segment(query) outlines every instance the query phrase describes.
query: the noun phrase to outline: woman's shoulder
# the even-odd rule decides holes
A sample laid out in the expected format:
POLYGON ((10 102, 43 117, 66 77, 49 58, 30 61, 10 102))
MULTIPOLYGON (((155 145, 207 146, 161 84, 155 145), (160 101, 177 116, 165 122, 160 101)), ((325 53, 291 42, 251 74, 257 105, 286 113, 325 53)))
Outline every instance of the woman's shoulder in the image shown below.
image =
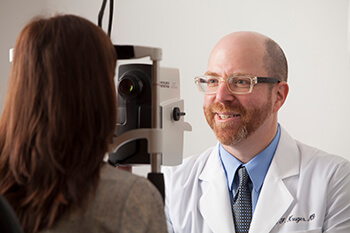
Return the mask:
POLYGON ((101 170, 100 182, 98 189, 107 189, 111 191, 111 193, 114 188, 119 194, 125 193, 134 192, 140 189, 144 190, 149 190, 153 191, 155 187, 151 184, 149 180, 144 177, 133 174, 130 172, 116 168, 110 165, 105 164, 101 170))

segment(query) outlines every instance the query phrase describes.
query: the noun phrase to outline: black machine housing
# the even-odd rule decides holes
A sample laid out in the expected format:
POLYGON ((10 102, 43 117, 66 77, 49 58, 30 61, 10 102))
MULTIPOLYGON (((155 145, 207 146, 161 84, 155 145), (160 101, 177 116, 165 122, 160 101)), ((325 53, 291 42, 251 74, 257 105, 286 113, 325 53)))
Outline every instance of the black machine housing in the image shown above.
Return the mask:
MULTIPOLYGON (((152 121, 151 117, 152 111, 152 65, 146 64, 126 64, 126 65, 119 65, 117 90, 118 94, 118 103, 117 112, 118 118, 115 133, 115 138, 130 130, 141 128, 151 128, 152 121)), ((115 152, 109 154, 109 163, 114 165, 151 164, 150 155, 147 151, 147 139, 137 139, 124 145, 115 152)))

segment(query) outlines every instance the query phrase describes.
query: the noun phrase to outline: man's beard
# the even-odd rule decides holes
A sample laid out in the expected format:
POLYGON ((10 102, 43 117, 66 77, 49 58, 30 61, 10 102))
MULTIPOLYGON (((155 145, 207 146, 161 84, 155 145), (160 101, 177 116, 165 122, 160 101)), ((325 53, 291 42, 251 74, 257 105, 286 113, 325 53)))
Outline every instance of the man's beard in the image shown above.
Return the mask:
POLYGON ((257 130, 265 121, 272 112, 271 93, 267 101, 264 105, 260 107, 256 107, 249 109, 245 109, 240 103, 232 105, 221 103, 215 103, 207 107, 205 106, 203 107, 206 119, 210 127, 212 128, 221 144, 233 146, 237 144, 247 138, 257 130), (240 124, 234 121, 230 121, 226 123, 216 123, 215 118, 216 112, 233 112, 240 115, 240 124))

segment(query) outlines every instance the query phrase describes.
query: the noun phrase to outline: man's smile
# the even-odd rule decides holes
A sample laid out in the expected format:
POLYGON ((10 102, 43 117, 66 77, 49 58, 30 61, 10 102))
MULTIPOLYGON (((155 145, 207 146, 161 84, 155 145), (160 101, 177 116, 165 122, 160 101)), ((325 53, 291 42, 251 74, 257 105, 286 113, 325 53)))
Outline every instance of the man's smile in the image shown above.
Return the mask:
POLYGON ((241 114, 236 114, 232 113, 228 114, 229 113, 216 113, 218 112, 214 113, 220 118, 218 119, 225 120, 235 117, 239 117, 240 115, 241 114))

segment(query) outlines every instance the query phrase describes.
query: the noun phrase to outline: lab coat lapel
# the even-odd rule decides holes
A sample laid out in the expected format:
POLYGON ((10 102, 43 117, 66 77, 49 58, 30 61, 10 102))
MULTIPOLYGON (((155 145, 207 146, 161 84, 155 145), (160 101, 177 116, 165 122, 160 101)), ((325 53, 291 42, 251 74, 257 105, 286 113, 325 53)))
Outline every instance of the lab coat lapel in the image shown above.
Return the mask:
POLYGON ((262 187, 257 205, 253 217, 249 232, 253 233, 270 232, 283 215, 293 203, 294 199, 284 181, 291 177, 299 174, 300 157, 297 146, 294 140, 282 128, 280 141, 262 187))
POLYGON ((199 209, 205 221, 213 233, 230 233, 234 232, 234 227, 231 208, 229 195, 226 178, 218 153, 218 146, 216 146, 210 156, 199 178, 201 181, 201 186, 203 193, 199 201, 199 209))

